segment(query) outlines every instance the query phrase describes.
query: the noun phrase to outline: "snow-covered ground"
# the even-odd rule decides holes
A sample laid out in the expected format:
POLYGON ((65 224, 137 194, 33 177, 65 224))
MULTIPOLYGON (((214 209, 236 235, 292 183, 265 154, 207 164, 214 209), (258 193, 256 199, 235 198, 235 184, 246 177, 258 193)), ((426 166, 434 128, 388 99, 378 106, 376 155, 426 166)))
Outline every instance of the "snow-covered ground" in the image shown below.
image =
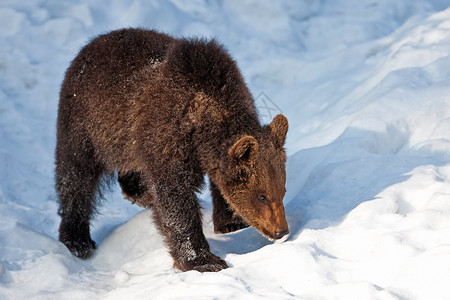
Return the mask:
POLYGON ((247 0, 219 1, 69 0, 1 0, 0 5, 0 299, 162 299, 173 298, 212 299, 450 299, 450 7, 450 0, 305 0, 293 1, 247 0), (227 235, 213 235, 209 191, 199 194, 205 210, 204 229, 213 251, 226 260, 230 268, 218 273, 178 272, 172 268, 172 262, 151 220, 151 214, 123 200, 118 187, 108 194, 92 227, 93 235, 99 246, 95 256, 87 262, 74 258, 57 239, 59 220, 53 181, 56 113, 59 89, 65 70, 82 45, 95 35, 119 28, 137 26, 152 28, 177 36, 194 35, 217 38, 235 57, 256 99, 263 121, 267 123, 276 111, 284 112, 290 122, 287 145, 288 155, 288 177, 285 204, 291 235, 285 243, 272 244, 251 228, 227 235))

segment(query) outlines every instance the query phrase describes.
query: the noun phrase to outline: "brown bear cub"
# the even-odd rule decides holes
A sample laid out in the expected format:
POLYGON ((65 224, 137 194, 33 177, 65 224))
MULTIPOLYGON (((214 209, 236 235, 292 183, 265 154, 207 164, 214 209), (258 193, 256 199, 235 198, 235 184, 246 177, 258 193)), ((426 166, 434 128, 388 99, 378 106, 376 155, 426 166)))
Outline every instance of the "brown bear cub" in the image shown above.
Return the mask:
POLYGON ((123 29, 97 37, 81 50, 67 70, 60 94, 57 128, 56 167, 56 186, 59 198, 61 221, 58 238, 79 258, 90 258, 96 246, 90 235, 90 220, 95 211, 102 176, 117 174, 125 198, 144 207, 152 207, 155 222, 174 260, 174 266, 181 270, 218 271, 227 267, 226 262, 212 253, 202 230, 201 208, 196 195, 203 185, 205 173, 209 176, 212 192, 214 229, 216 233, 232 232, 251 225, 269 239, 279 239, 289 233, 282 201, 285 193, 285 152, 283 148, 288 127, 287 119, 282 115, 276 116, 270 125, 260 126, 254 102, 235 62, 218 42, 195 39, 176 39, 153 31, 138 29, 123 29))

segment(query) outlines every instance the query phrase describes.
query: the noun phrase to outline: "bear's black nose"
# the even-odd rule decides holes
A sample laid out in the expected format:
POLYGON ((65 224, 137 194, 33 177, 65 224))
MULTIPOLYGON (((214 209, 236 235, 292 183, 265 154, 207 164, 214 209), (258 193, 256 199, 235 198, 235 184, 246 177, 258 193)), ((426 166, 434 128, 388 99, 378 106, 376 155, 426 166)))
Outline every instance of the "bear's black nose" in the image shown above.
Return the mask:
POLYGON ((275 231, 275 239, 279 239, 288 234, 289 234, 289 229, 285 229, 287 230, 275 231))

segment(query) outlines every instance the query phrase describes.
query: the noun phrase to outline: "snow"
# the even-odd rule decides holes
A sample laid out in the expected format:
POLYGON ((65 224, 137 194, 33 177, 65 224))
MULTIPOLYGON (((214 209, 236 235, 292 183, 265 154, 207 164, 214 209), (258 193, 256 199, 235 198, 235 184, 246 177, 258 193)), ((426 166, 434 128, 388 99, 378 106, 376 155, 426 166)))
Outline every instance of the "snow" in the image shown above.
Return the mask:
POLYGON ((450 299, 450 91, 450 2, 442 0, 394 1, 373 0, 225 1, 165 1, 119 0, 21 1, 5 0, 0 3, 0 299, 165 299, 169 298, 202 299, 450 299), (199 194, 204 210, 204 230, 213 252, 226 260, 230 268, 217 273, 180 272, 172 268, 172 261, 151 219, 151 213, 124 201, 117 185, 107 194, 92 225, 92 235, 99 246, 93 259, 85 261, 74 258, 57 239, 59 219, 53 180, 58 92, 65 70, 80 48, 95 35, 114 29, 135 26, 153 28, 177 36, 193 35, 216 38, 227 47, 237 61, 259 107, 262 121, 267 123, 276 112, 285 113, 290 123, 287 144, 288 155, 285 206, 291 234, 285 243, 271 243, 251 228, 224 235, 213 234, 209 191, 199 194))

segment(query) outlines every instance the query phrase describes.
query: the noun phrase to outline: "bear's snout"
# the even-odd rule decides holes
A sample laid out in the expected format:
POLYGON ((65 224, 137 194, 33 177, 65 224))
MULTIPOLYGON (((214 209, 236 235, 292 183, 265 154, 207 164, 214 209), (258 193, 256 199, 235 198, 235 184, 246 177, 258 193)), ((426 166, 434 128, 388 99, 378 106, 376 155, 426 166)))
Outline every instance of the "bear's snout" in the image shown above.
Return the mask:
POLYGON ((273 241, 279 241, 284 238, 286 240, 289 233, 289 229, 285 214, 284 205, 283 207, 282 200, 278 202, 274 202, 268 205, 265 212, 259 217, 262 217, 260 225, 262 225, 261 227, 257 226, 256 227, 262 234, 268 238, 273 241))

